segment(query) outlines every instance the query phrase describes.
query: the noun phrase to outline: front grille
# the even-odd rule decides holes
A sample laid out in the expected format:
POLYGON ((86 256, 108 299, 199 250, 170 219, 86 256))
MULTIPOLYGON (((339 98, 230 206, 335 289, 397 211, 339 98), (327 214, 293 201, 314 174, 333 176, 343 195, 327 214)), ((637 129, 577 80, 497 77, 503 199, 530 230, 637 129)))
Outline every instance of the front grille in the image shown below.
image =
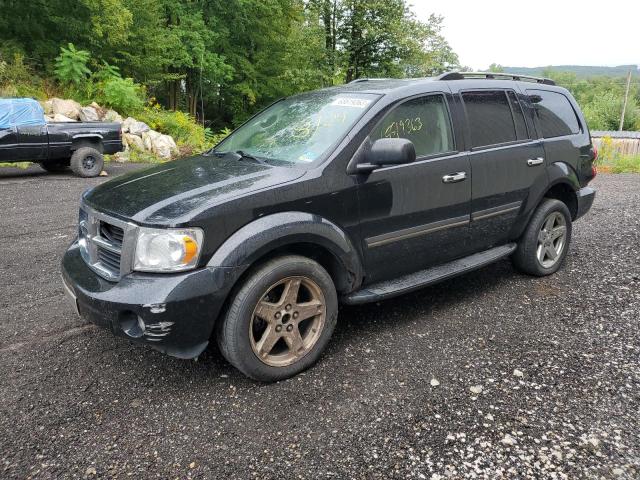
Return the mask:
POLYGON ((128 232, 137 227, 133 225, 84 207, 80 210, 79 241, 82 255, 86 263, 97 273, 108 280, 117 281, 125 273, 131 271, 131 249, 134 245, 129 245, 125 238, 128 232))
POLYGON ((122 246, 123 239, 124 235, 124 230, 121 228, 103 221, 100 221, 100 236, 113 244, 118 246, 122 246))
POLYGON ((103 265, 110 270, 114 272, 114 274, 119 274, 120 270, 121 254, 110 251, 102 247, 98 246, 97 249, 97 254, 98 258, 103 265))

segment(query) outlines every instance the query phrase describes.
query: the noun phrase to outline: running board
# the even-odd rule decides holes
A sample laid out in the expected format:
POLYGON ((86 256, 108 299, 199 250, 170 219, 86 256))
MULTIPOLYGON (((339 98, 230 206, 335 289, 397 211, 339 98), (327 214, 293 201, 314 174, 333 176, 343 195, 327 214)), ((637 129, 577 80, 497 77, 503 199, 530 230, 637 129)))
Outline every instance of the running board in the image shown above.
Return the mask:
POLYGON ((483 267, 510 255, 517 248, 515 242, 478 253, 444 264, 413 273, 391 280, 369 285, 342 298, 343 303, 353 305, 379 301, 410 292, 483 267))

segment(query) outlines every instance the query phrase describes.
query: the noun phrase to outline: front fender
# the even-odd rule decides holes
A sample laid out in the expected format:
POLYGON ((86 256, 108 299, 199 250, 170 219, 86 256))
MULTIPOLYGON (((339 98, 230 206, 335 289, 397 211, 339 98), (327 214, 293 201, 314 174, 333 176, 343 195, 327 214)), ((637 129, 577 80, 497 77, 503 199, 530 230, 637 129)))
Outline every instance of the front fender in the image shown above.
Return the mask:
POLYGON ((358 253, 350 239, 342 229, 328 220, 318 215, 295 211, 272 214, 255 220, 241 228, 229 237, 217 250, 207 264, 208 267, 242 267, 247 268, 257 260, 276 248, 301 243, 314 244, 331 252, 340 262, 352 278, 353 285, 359 284, 362 278, 362 265, 358 253))

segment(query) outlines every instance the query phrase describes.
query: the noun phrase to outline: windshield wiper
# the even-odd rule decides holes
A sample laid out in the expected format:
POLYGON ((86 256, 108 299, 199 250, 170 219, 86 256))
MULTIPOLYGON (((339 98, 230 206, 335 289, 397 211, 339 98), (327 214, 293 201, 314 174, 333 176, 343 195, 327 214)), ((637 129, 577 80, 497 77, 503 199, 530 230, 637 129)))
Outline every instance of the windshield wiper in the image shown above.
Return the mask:
POLYGON ((211 150, 206 154, 211 154, 219 158, 231 157, 236 160, 247 160, 252 161, 256 163, 268 165, 266 161, 253 155, 247 153, 242 150, 232 151, 224 151, 220 152, 211 150))
POLYGON ((234 153, 239 156, 238 160, 248 160, 253 161, 260 164, 268 164, 265 161, 257 157, 247 153, 241 150, 238 150, 234 152, 234 153))

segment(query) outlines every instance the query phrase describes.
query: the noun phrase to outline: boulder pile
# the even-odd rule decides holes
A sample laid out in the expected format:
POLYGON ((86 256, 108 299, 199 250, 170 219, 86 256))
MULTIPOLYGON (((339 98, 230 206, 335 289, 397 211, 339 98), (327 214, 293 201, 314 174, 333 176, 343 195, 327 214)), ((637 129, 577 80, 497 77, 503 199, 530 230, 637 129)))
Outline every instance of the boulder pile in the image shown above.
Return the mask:
POLYGON ((79 121, 86 122, 99 121, 121 123, 123 135, 122 140, 126 150, 115 155, 117 161, 128 161, 131 150, 143 152, 149 152, 164 160, 169 160, 178 154, 178 147, 172 137, 153 130, 146 124, 131 117, 125 119, 114 110, 104 108, 94 102, 90 105, 82 107, 77 101, 54 98, 43 103, 47 122, 72 122, 79 121))

